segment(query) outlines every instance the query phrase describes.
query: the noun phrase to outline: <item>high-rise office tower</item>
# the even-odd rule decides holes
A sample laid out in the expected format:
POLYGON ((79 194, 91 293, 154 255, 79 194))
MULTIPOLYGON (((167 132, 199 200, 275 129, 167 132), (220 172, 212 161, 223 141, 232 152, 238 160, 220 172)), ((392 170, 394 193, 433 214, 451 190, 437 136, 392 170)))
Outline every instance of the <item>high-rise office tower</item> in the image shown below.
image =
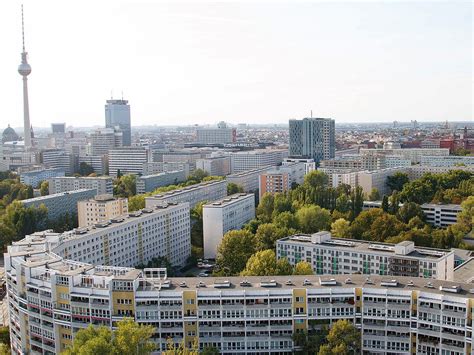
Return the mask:
POLYGON ((293 119, 289 121, 289 130, 290 136, 289 153, 290 157, 305 158, 313 158, 318 164, 320 160, 335 158, 335 120, 328 118, 305 118, 301 120, 293 119))
POLYGON ((18 68, 18 72, 23 78, 23 92, 24 114, 24 146, 26 151, 32 147, 31 138, 31 129, 29 113, 28 89, 27 84, 27 77, 31 72, 31 67, 27 61, 27 56, 28 54, 25 49, 24 31, 23 10, 23 5, 22 8, 22 32, 23 46, 23 50, 21 54, 22 61, 18 68))
POLYGON ((131 128, 130 107, 127 100, 120 99, 120 100, 111 99, 106 101, 105 110, 106 128, 119 128, 123 133, 123 146, 131 146, 131 128))

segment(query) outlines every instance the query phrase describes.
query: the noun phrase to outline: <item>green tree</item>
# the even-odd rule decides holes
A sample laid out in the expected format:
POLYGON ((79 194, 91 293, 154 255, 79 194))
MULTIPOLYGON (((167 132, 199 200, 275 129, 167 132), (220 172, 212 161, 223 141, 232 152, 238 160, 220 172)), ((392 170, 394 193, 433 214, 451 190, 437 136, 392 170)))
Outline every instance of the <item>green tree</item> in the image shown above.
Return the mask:
POLYGON ((155 348, 155 344, 150 339, 154 333, 154 328, 151 326, 138 324, 130 318, 126 318, 123 320, 118 322, 118 326, 114 333, 114 338, 113 340, 114 346, 118 354, 130 354, 143 355, 150 354, 155 348))
POLYGON ((195 207, 191 209, 191 244, 196 247, 203 248, 203 205, 207 203, 207 201, 202 201, 197 203, 195 207))
POLYGON ((114 183, 114 195, 120 197, 130 197, 136 195, 136 175, 130 174, 128 175, 124 175, 119 178, 116 179, 114 183))
POLYGON ((241 273, 242 276, 266 276, 273 275, 277 274, 276 269, 276 256, 274 251, 270 249, 267 250, 259 251, 252 255, 248 260, 246 264, 245 268, 241 273))
POLYGON ((343 238, 349 238, 350 236, 350 222, 344 219, 344 218, 340 218, 331 224, 331 232, 334 237, 343 238))
POLYGON ((218 248, 216 262, 219 268, 225 272, 226 274, 235 275, 239 273, 245 268, 247 261, 255 251, 255 243, 254 236, 248 230, 232 230, 225 234, 218 248))
POLYGON ((10 345, 10 338, 9 327, 7 326, 2 326, 4 327, 0 327, 0 343, 5 344, 9 347, 10 345))
POLYGON ((244 192, 243 187, 234 183, 231 182, 227 184, 227 195, 231 195, 236 193, 240 193, 244 192))
POLYGON ((296 348, 295 350, 296 354, 306 355, 313 354, 317 354, 320 347, 325 341, 325 339, 328 333, 327 327, 323 327, 317 330, 317 332, 313 334, 309 334, 305 331, 299 331, 294 333, 292 337, 294 344, 296 348))
POLYGON ((64 355, 84 355, 88 354, 95 355, 113 355, 117 354, 113 343, 113 333, 111 329, 105 326, 95 327, 90 324, 87 328, 79 330, 75 335, 73 344, 61 353, 64 355))
POLYGON ((305 233, 314 233, 323 230, 328 230, 330 226, 331 220, 331 215, 329 211, 318 206, 314 205, 310 205, 300 208, 296 213, 296 217, 301 230, 305 233))
POLYGON ((336 200, 336 204, 335 209, 340 212, 345 213, 351 210, 351 202, 348 195, 344 194, 341 194, 336 200))
POLYGON ((94 173, 94 170, 92 166, 85 162, 81 162, 79 168, 79 174, 82 176, 88 176, 93 173, 94 173))
POLYGON ((295 265, 293 273, 295 275, 313 275, 314 273, 313 271, 310 263, 306 261, 300 261, 295 265))
POLYGON ((382 202, 382 206, 381 207, 383 211, 388 213, 389 211, 389 199, 387 195, 384 195, 383 198, 382 202))
POLYGON ((271 223, 267 223, 265 224, 261 224, 256 231, 255 236, 256 250, 261 251, 259 250, 273 249, 275 248, 275 244, 277 240, 287 236, 286 229, 280 228, 271 223))
POLYGON ((392 175, 387 177, 386 185, 390 188, 391 191, 401 191, 403 188, 405 184, 409 182, 409 179, 408 174, 401 172, 396 172, 396 173, 392 175))
POLYGON ((8 344, 0 343, 0 355, 9 355, 11 354, 11 350, 10 346, 6 345, 8 344))
POLYGON ((199 348, 197 340, 194 341, 189 347, 185 344, 184 339, 177 347, 174 342, 171 338, 167 338, 167 350, 162 352, 161 351, 161 355, 198 355, 199 353, 199 348))
POLYGON ((360 239, 370 239, 370 229, 372 225, 376 218, 380 216, 384 213, 381 209, 377 208, 373 208, 362 212, 354 220, 351 225, 351 230, 350 234, 351 234, 353 238, 360 239))
POLYGON ((358 186, 352 190, 351 193, 351 208, 352 218, 354 218, 358 216, 361 212, 363 208, 364 196, 362 188, 358 186))
POLYGON ((209 175, 207 172, 201 169, 195 169, 192 174, 189 175, 187 179, 187 184, 194 184, 202 182, 204 178, 208 177, 209 175))
POLYGON ((377 188, 372 188, 371 192, 368 197, 369 199, 369 201, 376 201, 380 200, 380 194, 377 188))
POLYGON ((293 212, 293 208, 292 203, 290 196, 284 193, 278 193, 274 194, 274 204, 273 217, 274 217, 281 213, 286 212, 293 212))
POLYGON ((282 229, 291 230, 295 230, 299 229, 298 221, 296 217, 293 213, 287 211, 279 214, 273 217, 273 224, 277 227, 282 229))
POLYGON ((202 351, 199 353, 202 355, 218 355, 220 354, 219 350, 215 347, 209 346, 205 347, 204 347, 202 351))
POLYGON ((403 230, 404 226, 395 216, 383 212, 380 216, 376 217, 369 229, 363 233, 363 238, 371 241, 375 241, 384 242, 389 238, 397 235, 403 230))
POLYGON ((329 180, 328 176, 324 172, 316 170, 314 170, 305 175, 304 181, 304 185, 308 187, 323 187, 328 185, 329 180))
POLYGON ((474 196, 469 196, 465 201, 461 203, 461 211, 458 215, 458 224, 464 225, 467 230, 472 230, 474 225, 474 196))
POLYGON ((256 211, 257 217, 260 220, 265 223, 268 223, 272 221, 272 216, 274 208, 274 198, 273 194, 265 193, 262 197, 256 211))
POLYGON ((130 212, 140 210, 144 208, 145 208, 145 195, 143 194, 138 194, 140 195, 136 195, 128 197, 128 209, 130 212))
POLYGON ((420 206, 420 205, 417 204, 413 202, 408 202, 399 208, 399 209, 397 213, 397 218, 404 223, 408 223, 412 218, 417 217, 422 220, 424 219, 424 214, 420 206))
POLYGON ((279 258, 276 263, 276 274, 279 275, 291 275, 293 272, 293 268, 286 257, 282 257, 284 258, 279 258))
POLYGON ((320 355, 327 355, 331 354, 338 355, 355 355, 361 353, 361 333, 349 320, 339 320, 332 325, 326 338, 327 342, 328 343, 321 346, 318 353, 320 355))
POLYGON ((461 147, 455 149, 453 155, 460 156, 465 156, 470 155, 470 150, 465 149, 461 147))
POLYGON ((42 181, 40 185, 40 192, 41 196, 45 196, 49 194, 49 183, 46 179, 45 181, 42 181))

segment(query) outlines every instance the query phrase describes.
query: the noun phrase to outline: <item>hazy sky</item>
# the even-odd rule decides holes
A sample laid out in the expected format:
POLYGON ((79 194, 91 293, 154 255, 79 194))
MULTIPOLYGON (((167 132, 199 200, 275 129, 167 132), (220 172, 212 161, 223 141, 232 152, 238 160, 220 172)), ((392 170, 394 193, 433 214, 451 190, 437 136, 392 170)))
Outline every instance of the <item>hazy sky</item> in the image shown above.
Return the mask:
MULTIPOLYGON (((312 108, 314 116, 333 117, 338 122, 432 120, 473 120, 473 28, 472 3, 454 0, 422 2, 403 1, 329 2, 263 1, 219 2, 189 1, 65 1, 25 1, 26 43, 32 70, 29 80, 31 122, 35 126, 48 126, 52 122, 66 122, 68 126, 104 125, 104 102, 112 94, 119 99, 122 89, 132 108, 132 125, 155 124, 159 125, 216 123, 221 120, 234 123, 285 123, 288 119, 308 116, 312 108)), ((7 0, 0 3, 0 95, 1 99, 0 130, 8 125, 22 126, 22 94, 21 77, 17 72, 21 49, 20 1, 7 0)))

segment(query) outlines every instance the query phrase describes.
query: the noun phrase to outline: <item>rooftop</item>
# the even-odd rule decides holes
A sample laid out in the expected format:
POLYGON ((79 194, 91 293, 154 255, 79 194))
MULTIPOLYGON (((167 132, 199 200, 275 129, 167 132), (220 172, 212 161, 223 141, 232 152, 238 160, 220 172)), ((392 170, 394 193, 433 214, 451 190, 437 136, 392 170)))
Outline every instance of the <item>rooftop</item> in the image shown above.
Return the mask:
POLYGON ((227 182, 224 180, 214 180, 212 181, 204 182, 188 186, 187 186, 173 190, 159 194, 154 195, 150 197, 146 197, 147 199, 160 198, 169 197, 175 195, 176 195, 194 190, 208 186, 221 184, 227 182))
POLYGON ((250 198, 254 199, 254 194, 250 193, 249 194, 243 193, 237 193, 232 195, 231 195, 219 200, 203 205, 203 207, 208 208, 221 208, 232 204, 238 201, 240 201, 246 198, 250 198))
POLYGON ((48 200, 52 198, 63 196, 79 194, 83 192, 93 191, 96 192, 96 189, 77 189, 79 190, 75 190, 64 192, 53 194, 42 196, 37 197, 23 200, 21 200, 21 203, 32 203, 40 201, 48 200))
POLYGON ((457 282, 469 283, 474 284, 474 257, 471 257, 471 258, 462 264, 457 267, 454 271, 454 280, 457 282))

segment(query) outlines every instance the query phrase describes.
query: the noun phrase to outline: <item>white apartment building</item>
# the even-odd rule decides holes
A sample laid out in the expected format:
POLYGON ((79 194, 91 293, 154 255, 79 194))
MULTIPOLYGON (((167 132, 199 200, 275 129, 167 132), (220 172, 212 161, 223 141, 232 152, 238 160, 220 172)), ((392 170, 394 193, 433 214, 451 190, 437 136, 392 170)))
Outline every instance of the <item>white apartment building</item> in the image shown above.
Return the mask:
POLYGON ((449 148, 409 148, 381 149, 377 149, 361 148, 359 152, 362 155, 372 155, 376 154, 395 155, 401 156, 405 159, 409 159, 414 165, 420 163, 422 156, 449 156, 449 148))
POLYGON ((117 130, 113 128, 101 128, 90 134, 89 138, 90 142, 90 154, 95 156, 99 156, 103 155, 108 154, 109 150, 117 148, 122 147, 123 143, 123 132, 117 130))
POLYGON ((48 179, 49 185, 49 190, 50 194, 60 193, 65 192, 78 190, 83 189, 94 189, 97 191, 96 195, 113 194, 113 182, 111 177, 64 177, 53 177, 48 179))
POLYGON ((217 128, 197 128, 196 133, 197 143, 208 144, 221 144, 236 143, 236 128, 228 128, 225 123, 221 122, 217 128))
POLYGON ((145 148, 137 147, 131 147, 125 148, 126 147, 110 150, 109 151, 109 175, 116 177, 119 170, 122 175, 129 174, 141 174, 143 170, 143 166, 148 160, 148 153, 145 148))
POLYGON ((282 172, 287 172, 289 176, 290 180, 290 187, 293 183, 297 184, 301 184, 304 182, 304 178, 307 173, 307 168, 306 163, 302 162, 290 162, 286 161, 288 162, 283 162, 281 166, 277 167, 276 169, 282 172))
POLYGON ((71 175, 74 171, 74 160, 73 155, 69 154, 63 149, 46 149, 41 152, 41 161, 46 167, 51 168, 58 168, 64 170, 66 175, 71 175))
POLYGON ((210 157, 196 160, 196 169, 201 169, 208 173, 211 176, 225 176, 231 174, 231 158, 228 156, 217 156, 215 157, 210 157))
POLYGON ((282 164, 283 166, 287 165, 291 165, 293 163, 303 163, 305 168, 305 174, 307 174, 312 171, 316 170, 316 164, 314 160, 315 159, 295 158, 285 158, 282 164))
POLYGON ((393 175, 398 172, 402 172, 409 173, 409 168, 402 168, 388 168, 379 170, 371 171, 365 171, 357 172, 357 183, 363 190, 364 194, 370 194, 373 188, 377 189, 381 195, 388 194, 390 193, 390 189, 388 187, 386 183, 388 177, 393 175))
POLYGON ((25 207, 33 207, 37 208, 44 204, 48 211, 47 217, 51 220, 55 220, 67 213, 70 215, 77 215, 78 211, 77 208, 77 204, 79 201, 91 199, 96 195, 96 189, 82 189, 43 196, 22 200, 19 202, 25 207))
POLYGON ((213 201, 218 200, 227 196, 227 180, 221 180, 219 181, 210 181, 188 186, 152 196, 148 197, 145 197, 145 204, 147 208, 151 208, 155 206, 172 202, 173 203, 188 203, 191 209, 195 207, 199 202, 206 201, 213 201))
POLYGON ((242 187, 244 192, 258 192, 259 188, 259 176, 269 170, 273 168, 272 166, 268 166, 262 168, 249 170, 236 173, 227 176, 226 179, 229 183, 234 183, 242 187))
POLYGON ((306 261, 311 264, 316 274, 350 274, 361 273, 367 275, 382 275, 419 277, 443 280, 453 280, 454 260, 454 251, 420 247, 416 247, 412 241, 404 241, 397 244, 380 243, 367 241, 342 238, 332 238, 331 233, 325 231, 309 235, 299 234, 280 239, 276 244, 277 258, 287 258, 292 265, 296 265, 300 261, 306 261))
POLYGON ((474 167, 474 156, 422 156, 420 161, 420 165, 428 166, 443 167, 447 167, 456 168, 460 165, 465 166, 469 166, 474 167))
POLYGON ((453 166, 449 167, 443 166, 431 166, 421 165, 417 165, 409 168, 408 172, 410 179, 418 179, 422 177, 426 173, 432 173, 434 174, 445 173, 451 170, 458 170, 469 171, 474 173, 474 166, 453 166))
POLYGON ((59 168, 53 169, 49 169, 46 168, 42 169, 34 170, 22 172, 20 174, 20 182, 27 185, 31 185, 34 188, 38 188, 41 182, 53 177, 59 177, 65 175, 65 171, 59 168))
POLYGON ((182 182, 186 180, 186 175, 184 170, 178 170, 176 171, 170 171, 158 173, 150 175, 146 175, 137 177, 136 182, 136 190, 138 194, 146 193, 151 192, 160 187, 177 184, 182 182))
POLYGON ((108 163, 108 155, 92 155, 82 154, 84 155, 79 155, 78 160, 79 164, 83 163, 83 162, 91 166, 96 174, 101 175, 107 175, 108 163))
POLYGON ((255 194, 238 193, 217 201, 203 205, 203 225, 204 257, 207 259, 216 259, 217 248, 221 241, 224 234, 230 230, 241 229, 243 225, 255 217, 255 194))
POLYGON ((190 173, 190 164, 181 162, 146 162, 143 167, 143 175, 151 175, 163 172, 182 170, 185 172, 186 179, 190 173))
POLYGON ((471 284, 414 278, 357 275, 246 277, 208 278, 168 278, 164 269, 136 269, 112 266, 97 266, 69 259, 44 250, 58 242, 58 237, 48 233, 38 233, 13 244, 5 255, 5 264, 12 349, 12 354, 35 353, 59 353, 72 344, 78 331, 91 324, 110 327, 125 317, 131 317, 140 324, 154 325, 153 339, 159 352, 166 350, 167 339, 171 337, 177 345, 183 341, 187 347, 197 340, 200 350, 212 346, 217 348, 221 354, 293 354, 297 349, 291 337, 298 332, 318 333, 322 326, 330 326, 339 319, 348 319, 361 331, 362 354, 447 354, 456 355, 473 354, 472 309, 474 298, 471 284))
POLYGON ((284 158, 288 157, 288 150, 282 149, 259 149, 261 150, 245 151, 235 152, 231 153, 232 173, 236 173, 253 169, 263 168, 263 167, 280 165, 284 158))
POLYGON ((98 195, 91 199, 78 202, 78 224, 79 228, 95 225, 95 224, 106 221, 128 214, 128 198, 114 198, 113 195, 98 195))
POLYGON ((462 210, 461 206, 457 204, 432 204, 424 203, 421 207, 426 217, 426 222, 437 227, 441 227, 444 228, 457 222, 457 217, 458 213, 462 210))

